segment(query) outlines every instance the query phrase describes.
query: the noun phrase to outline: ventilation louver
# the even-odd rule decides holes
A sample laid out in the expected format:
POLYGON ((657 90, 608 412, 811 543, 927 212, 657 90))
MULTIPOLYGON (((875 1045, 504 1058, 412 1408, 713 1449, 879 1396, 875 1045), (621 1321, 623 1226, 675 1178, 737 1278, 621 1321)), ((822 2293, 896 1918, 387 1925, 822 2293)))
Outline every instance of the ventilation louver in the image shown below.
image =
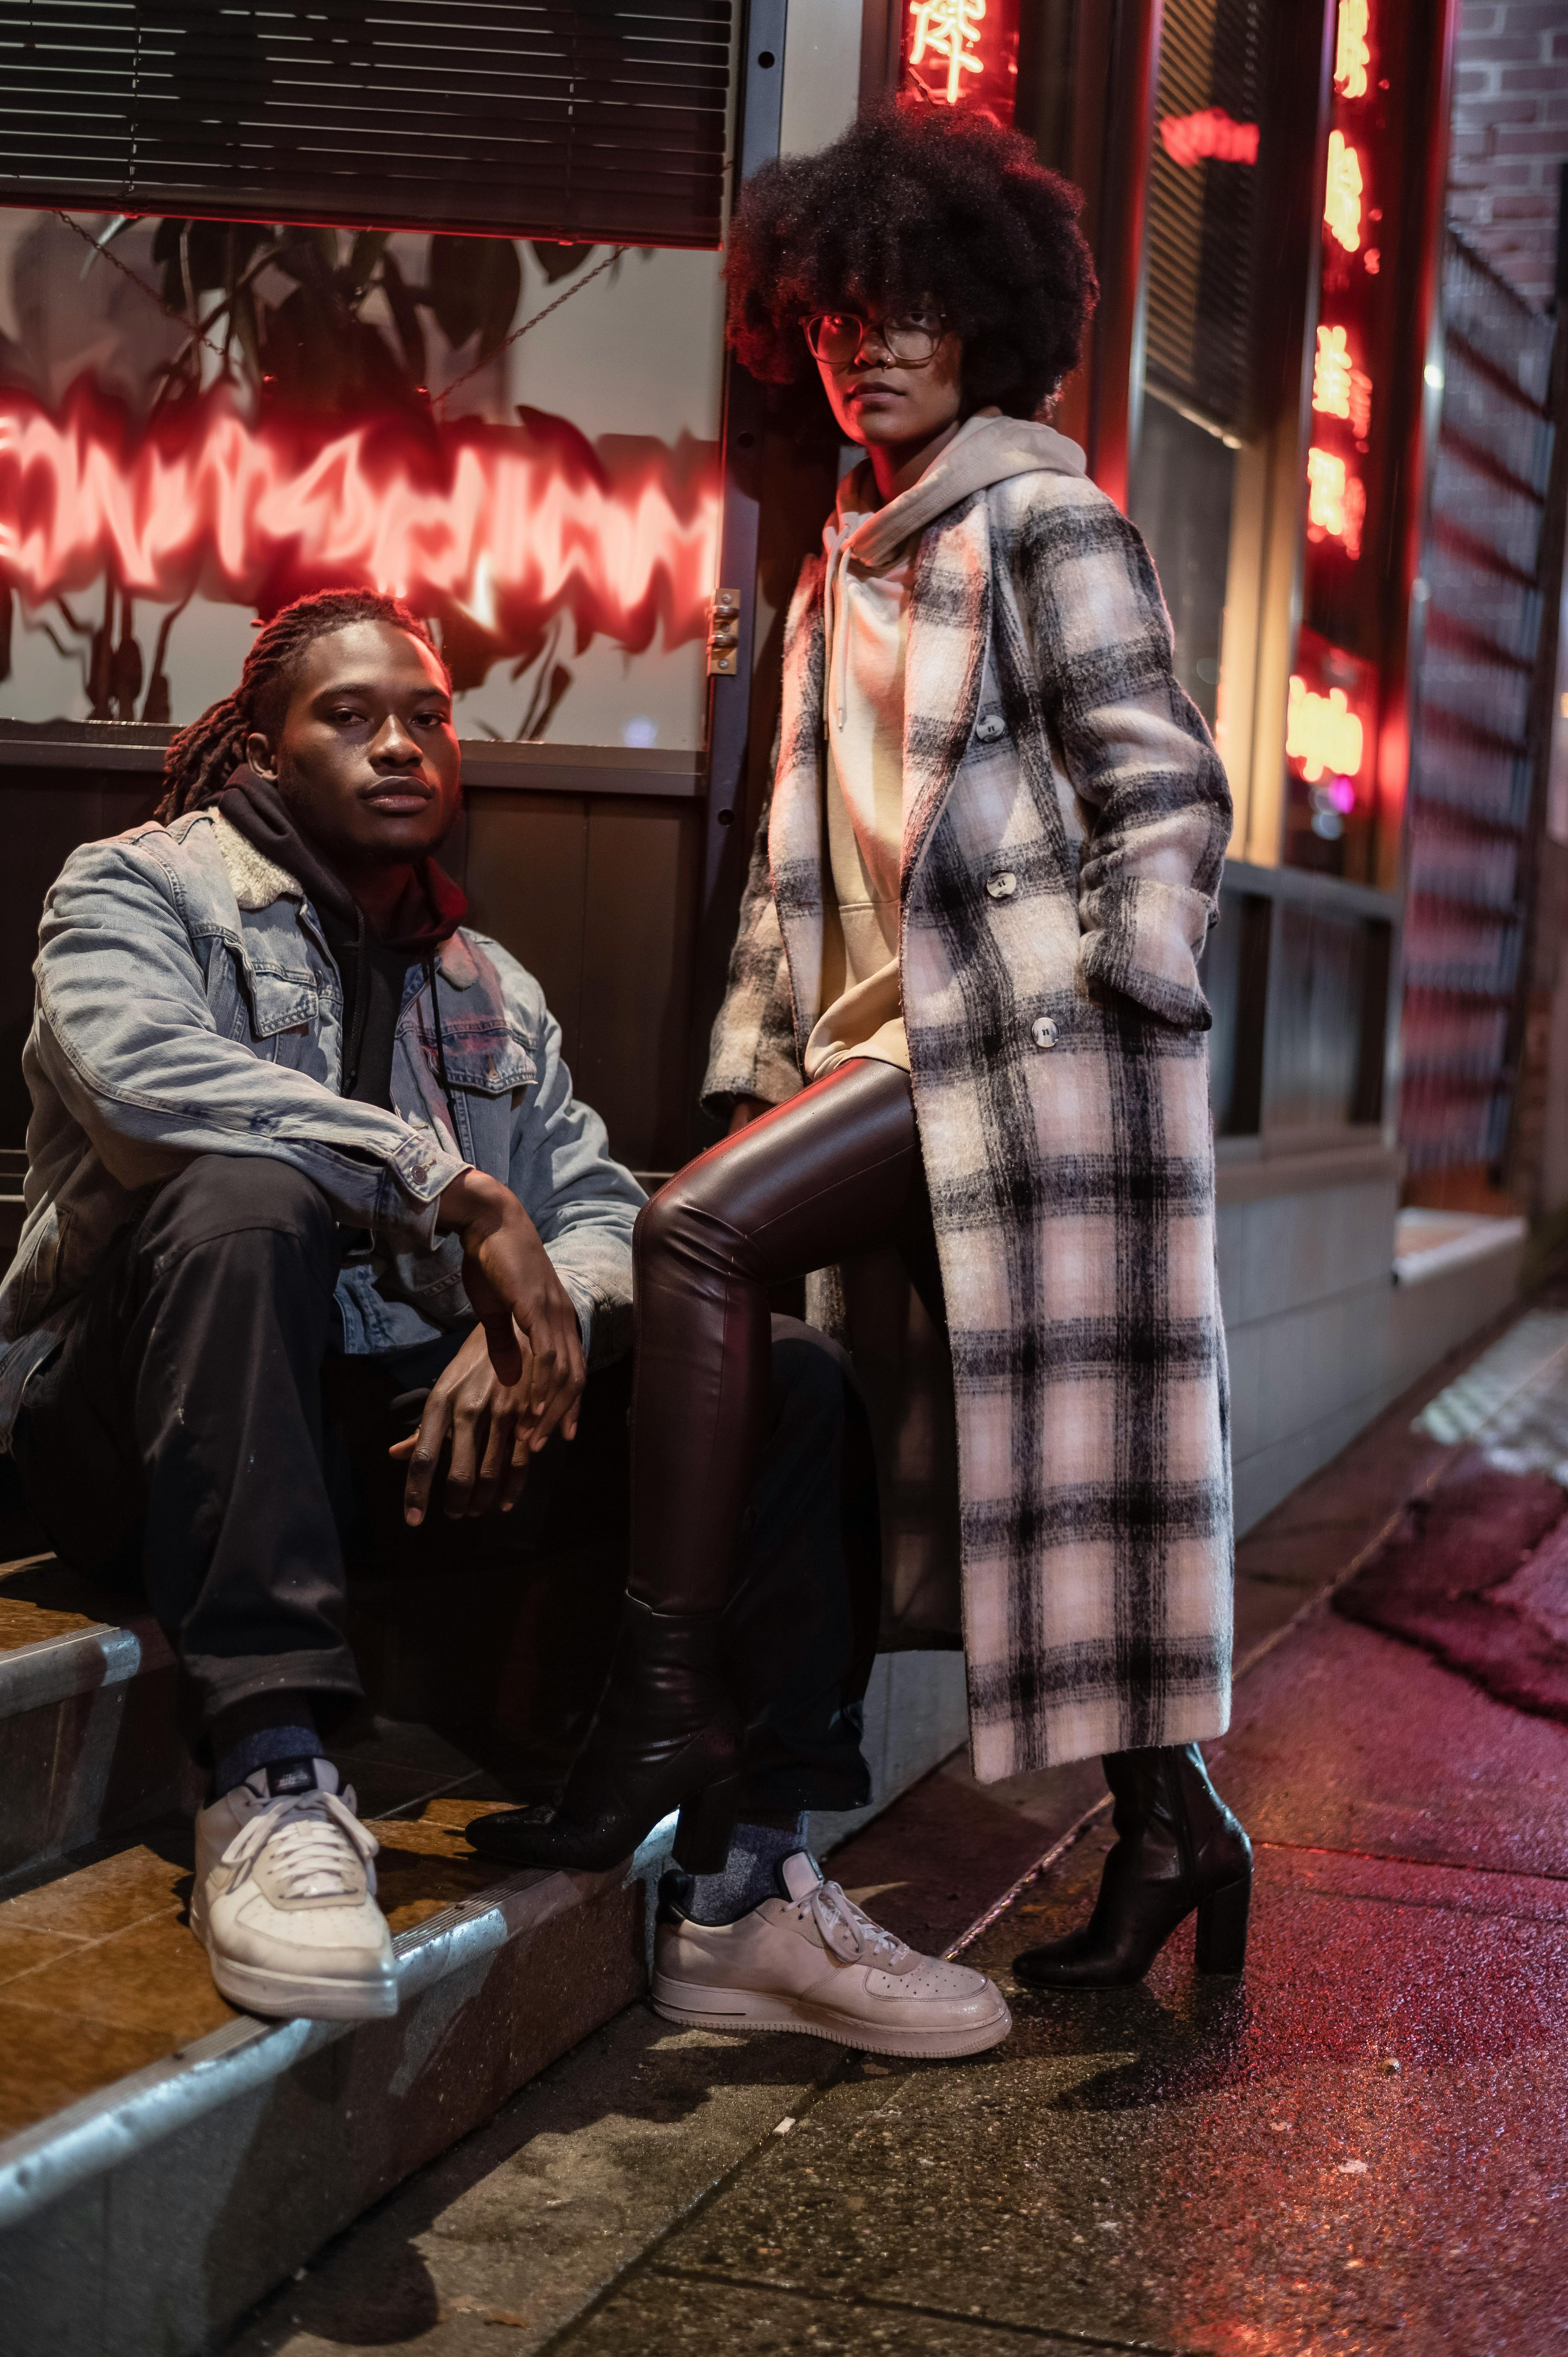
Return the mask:
POLYGON ((577 5, 520 5, 520 0, 389 0, 255 8, 183 0, 0 0, 0 203, 88 210, 464 230, 586 242, 713 247, 720 242, 733 0, 577 0, 577 5))

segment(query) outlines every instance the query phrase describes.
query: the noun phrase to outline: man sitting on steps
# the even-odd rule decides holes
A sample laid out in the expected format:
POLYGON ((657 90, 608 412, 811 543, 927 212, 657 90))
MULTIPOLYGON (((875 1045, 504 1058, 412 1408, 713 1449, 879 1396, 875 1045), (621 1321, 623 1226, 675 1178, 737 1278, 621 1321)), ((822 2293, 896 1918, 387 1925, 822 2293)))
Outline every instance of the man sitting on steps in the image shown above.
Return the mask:
MULTIPOLYGON (((259 633, 238 688, 172 744, 161 821, 74 852, 47 899, 25 1071, 32 1099, 25 1231, 0 1292, 0 1437, 61 1558, 92 1578, 144 1589, 177 1652, 211 1797, 199 1815, 192 1924, 230 2000, 263 2014, 353 2019, 396 2011, 395 1960, 370 1863, 377 1847, 323 1749, 361 1694, 343 1631, 345 1507, 332 1475, 334 1435, 360 1432, 355 1482, 400 1481, 412 1544, 439 1568, 549 1473, 630 1334, 631 1232, 643 1195, 572 1089, 540 986, 497 944, 463 929, 464 897, 431 857, 458 814, 459 761, 446 671, 424 625, 389 597, 349 591, 299 600, 259 633), (376 1412, 334 1424, 331 1402, 347 1387, 376 1412), (387 1410, 413 1394, 403 1436, 389 1451, 387 1410)), ((847 1394, 833 1347, 799 1329, 775 1342, 774 1437, 753 1493, 751 1598, 738 1681, 753 1704, 746 1808, 723 1875, 698 1883, 697 1921, 731 1923, 802 1880, 798 1812, 868 1798, 853 1665, 856 1646, 833 1494, 847 1394), (788 1615, 768 1607, 769 1564, 788 1615)))

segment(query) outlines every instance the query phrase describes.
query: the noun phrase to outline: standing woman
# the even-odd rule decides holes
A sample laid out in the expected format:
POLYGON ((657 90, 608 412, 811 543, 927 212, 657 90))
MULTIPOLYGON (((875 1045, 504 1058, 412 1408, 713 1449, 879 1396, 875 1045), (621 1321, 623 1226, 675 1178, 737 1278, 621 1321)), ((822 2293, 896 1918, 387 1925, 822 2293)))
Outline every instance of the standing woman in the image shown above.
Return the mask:
POLYGON ((825 152, 769 166, 747 188, 730 232, 731 340, 754 374, 781 382, 815 371, 843 435, 866 448, 796 590, 786 633, 780 752, 715 1033, 706 1097, 732 1112, 732 1135, 668 1184, 638 1222, 633 1564, 619 1654, 598 1719, 554 1817, 511 1836, 510 1856, 542 1865, 610 1863, 677 1804, 687 1865, 723 1831, 736 1745, 715 1638, 768 1390, 768 1286, 890 1243, 950 1341, 959 1443, 964 1618, 972 1759, 983 1781, 1102 1752, 1119 1834, 1089 1926, 1019 1961, 1022 1977, 1053 1986, 1133 1980, 1196 1908, 1200 1968, 1240 1969, 1250 1894, 1251 1846, 1208 1781, 1197 1744, 1229 1724, 1232 1558, 1224 1344, 1216 1273, 1206 1007, 1195 964, 1213 917, 1231 812, 1224 771, 1199 716, 1173 677, 1170 625, 1138 533, 1086 476, 1079 448, 1036 418, 1076 361, 1096 286, 1071 188, 1038 166, 1025 140, 983 119, 897 110, 861 122, 825 152))

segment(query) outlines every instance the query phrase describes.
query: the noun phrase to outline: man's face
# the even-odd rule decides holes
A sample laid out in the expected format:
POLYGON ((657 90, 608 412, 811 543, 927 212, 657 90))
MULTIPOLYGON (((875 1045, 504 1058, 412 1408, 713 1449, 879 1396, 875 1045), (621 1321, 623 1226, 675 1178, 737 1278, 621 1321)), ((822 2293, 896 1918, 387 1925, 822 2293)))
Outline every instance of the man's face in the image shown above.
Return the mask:
POLYGON ((448 691, 440 665, 429 649, 393 624, 370 620, 349 624, 316 640, 306 651, 281 727, 273 740, 252 734, 245 757, 261 774, 274 778, 297 824, 329 860, 346 868, 389 867, 420 860, 439 846, 456 817, 460 793, 460 759, 448 691))

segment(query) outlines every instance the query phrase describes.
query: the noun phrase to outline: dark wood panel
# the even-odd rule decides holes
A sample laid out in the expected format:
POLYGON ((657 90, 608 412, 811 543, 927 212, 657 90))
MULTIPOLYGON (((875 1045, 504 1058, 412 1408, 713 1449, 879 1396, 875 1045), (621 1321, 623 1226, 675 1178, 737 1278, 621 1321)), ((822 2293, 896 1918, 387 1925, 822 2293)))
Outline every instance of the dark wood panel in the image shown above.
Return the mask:
POLYGON ((536 975, 560 1024, 576 1092, 604 1116, 616 1154, 639 1169, 674 1168, 691 1151, 690 1024, 696 874, 701 845, 701 806, 695 802, 601 796, 574 799, 488 791, 470 798, 465 880, 474 924, 495 937, 536 975))
POLYGON ((566 1054, 575 1075, 580 1050, 589 805, 586 800, 489 791, 469 798, 464 879, 473 925, 498 940, 536 976, 564 1032, 566 1054))
POLYGON ((581 1062, 575 1068, 580 1092, 603 1112, 618 1155, 640 1169, 672 1169, 689 1157, 694 1113, 689 1079, 693 948, 701 837, 701 805, 662 805, 603 798, 589 807, 588 887, 585 904, 581 1062))

